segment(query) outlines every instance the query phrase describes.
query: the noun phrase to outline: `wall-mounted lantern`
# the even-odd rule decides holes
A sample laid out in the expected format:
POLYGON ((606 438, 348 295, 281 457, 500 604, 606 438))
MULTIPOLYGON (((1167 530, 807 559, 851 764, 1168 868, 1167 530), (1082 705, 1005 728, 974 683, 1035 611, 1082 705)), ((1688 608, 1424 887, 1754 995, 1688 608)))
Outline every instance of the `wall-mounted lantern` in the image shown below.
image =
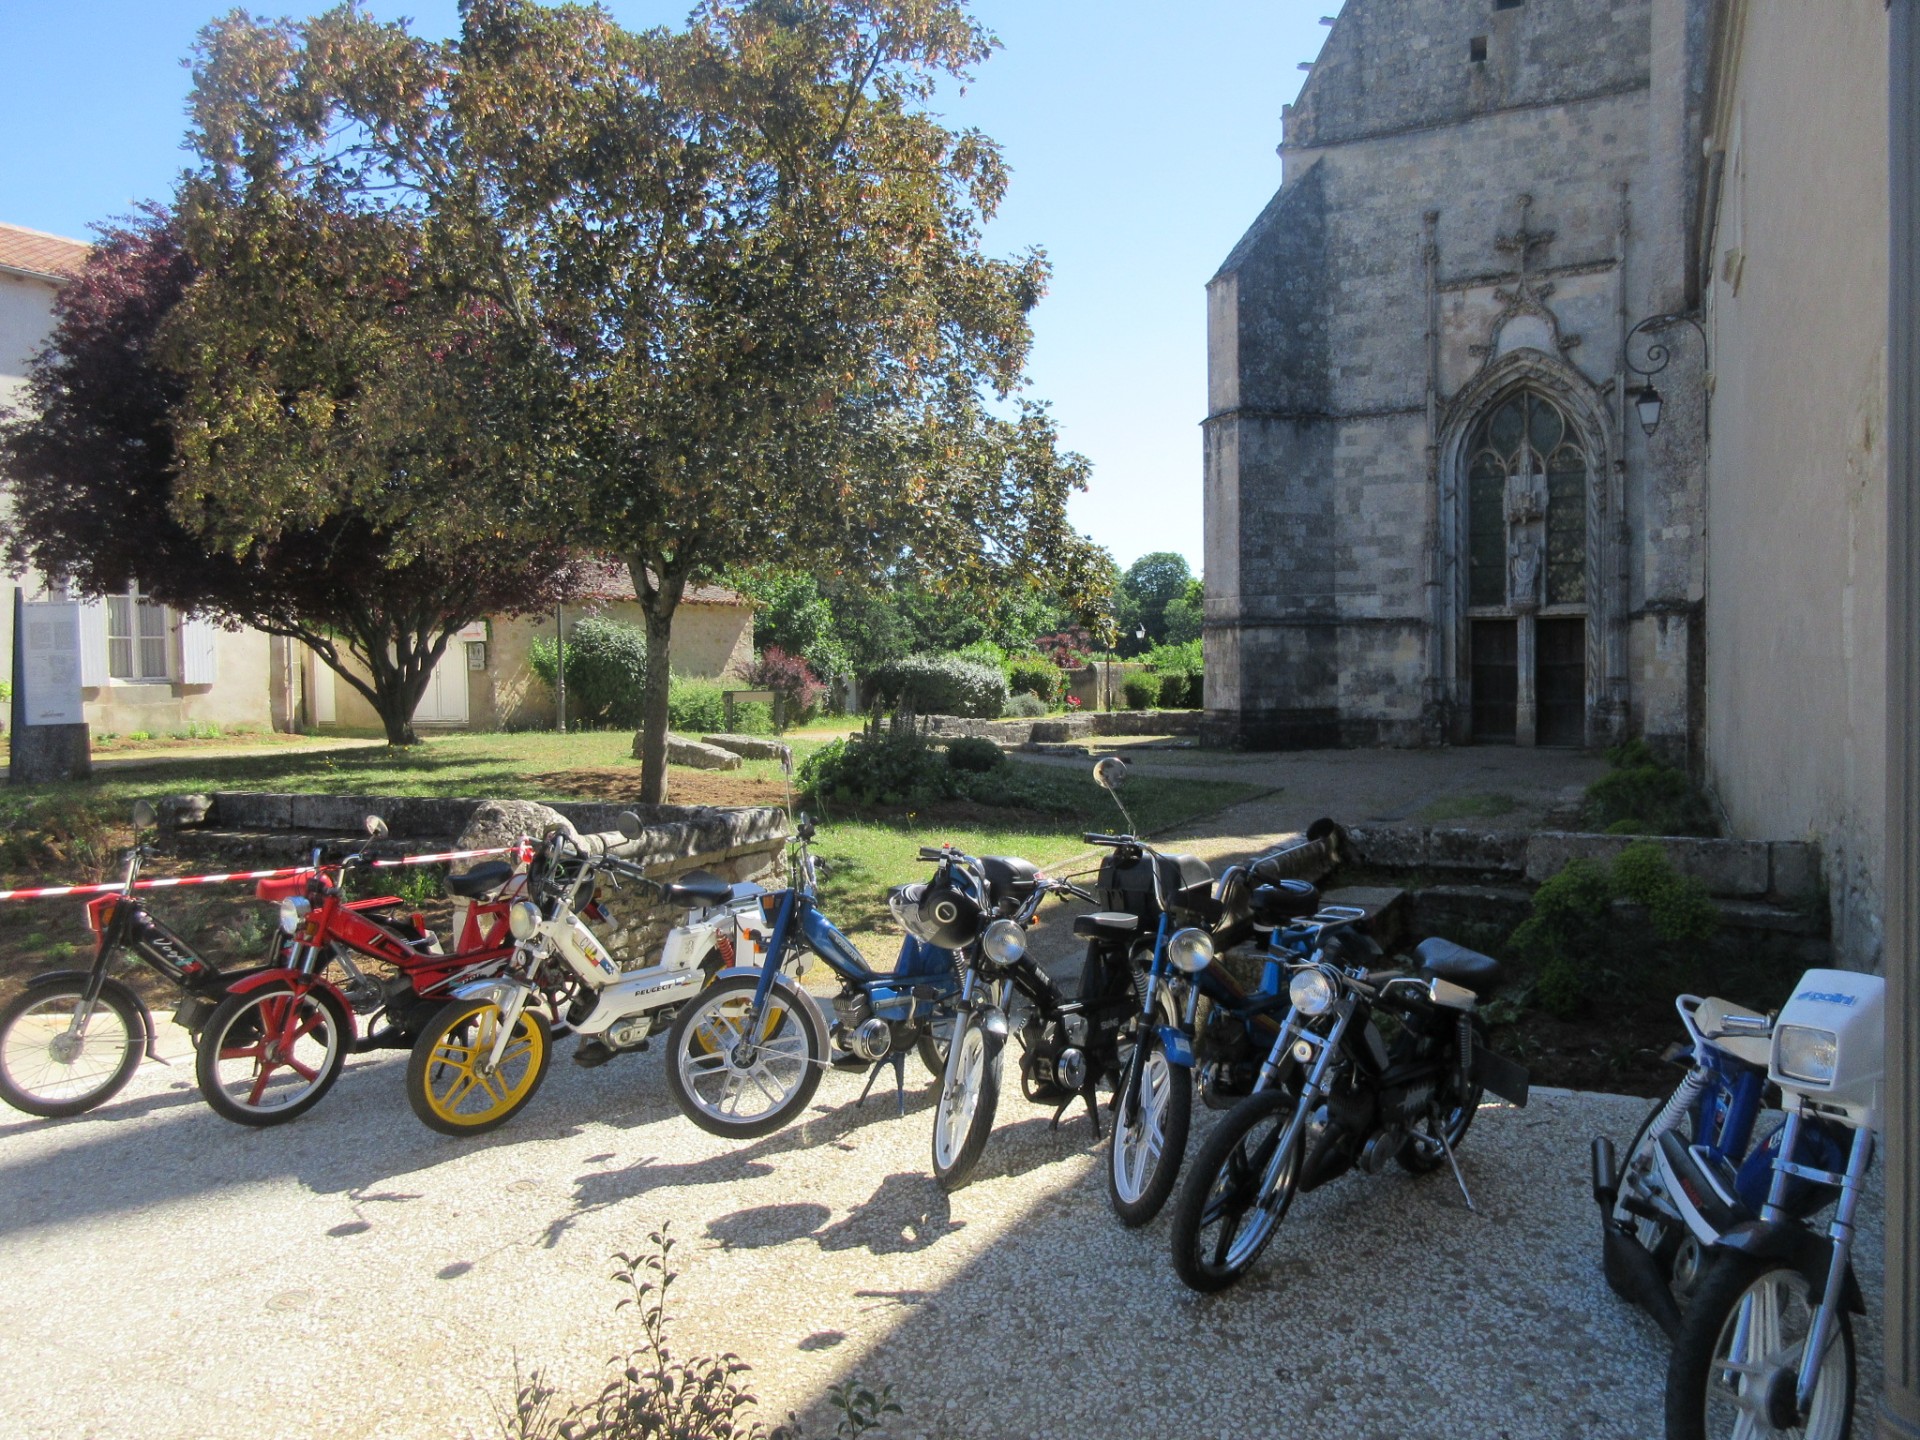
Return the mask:
POLYGON ((1681 323, 1689 324, 1701 335, 1704 366, 1707 355, 1707 336, 1697 318, 1683 313, 1671 313, 1647 318, 1635 325, 1626 338, 1625 367, 1644 382, 1639 388, 1629 393, 1644 435, 1651 437, 1659 427, 1665 398, 1653 383, 1653 377, 1666 369, 1671 362, 1671 349, 1659 340, 1650 338, 1647 344, 1645 365, 1636 365, 1631 358, 1635 338, 1645 333, 1655 333, 1681 323))

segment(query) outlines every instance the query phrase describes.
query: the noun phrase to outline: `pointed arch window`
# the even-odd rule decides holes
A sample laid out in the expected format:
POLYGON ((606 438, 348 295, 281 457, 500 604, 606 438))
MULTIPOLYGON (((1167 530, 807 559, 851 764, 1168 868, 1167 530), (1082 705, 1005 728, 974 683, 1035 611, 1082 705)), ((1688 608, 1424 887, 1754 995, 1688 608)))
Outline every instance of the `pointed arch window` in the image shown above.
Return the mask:
POLYGON ((1525 389, 1496 405, 1475 425, 1467 448, 1469 604, 1480 608, 1507 605, 1509 540, 1513 524, 1544 518, 1545 604, 1552 606, 1585 602, 1587 510, 1590 465, 1574 429, 1556 404, 1525 389))

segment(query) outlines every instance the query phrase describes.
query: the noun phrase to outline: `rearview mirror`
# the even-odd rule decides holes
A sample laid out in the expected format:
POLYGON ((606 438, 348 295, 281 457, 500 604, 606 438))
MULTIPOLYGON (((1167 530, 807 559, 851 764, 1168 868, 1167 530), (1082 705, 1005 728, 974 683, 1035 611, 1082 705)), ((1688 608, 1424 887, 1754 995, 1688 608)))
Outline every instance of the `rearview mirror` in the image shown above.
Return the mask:
POLYGON ((152 828, 156 820, 156 812, 149 800, 141 799, 133 804, 131 816, 133 826, 137 831, 152 828))
POLYGON ((364 822, 366 833, 371 837, 377 838, 385 836, 389 833, 389 828, 386 822, 380 817, 376 815, 368 815, 364 822))
POLYGON ((1093 774, 1096 783, 1108 791, 1116 791, 1127 776, 1129 767, 1125 761, 1116 756, 1107 756, 1094 765, 1093 774))
POLYGON ((616 817, 616 826, 621 834, 628 840, 635 840, 641 836, 643 827, 637 814, 631 811, 620 811, 616 817))

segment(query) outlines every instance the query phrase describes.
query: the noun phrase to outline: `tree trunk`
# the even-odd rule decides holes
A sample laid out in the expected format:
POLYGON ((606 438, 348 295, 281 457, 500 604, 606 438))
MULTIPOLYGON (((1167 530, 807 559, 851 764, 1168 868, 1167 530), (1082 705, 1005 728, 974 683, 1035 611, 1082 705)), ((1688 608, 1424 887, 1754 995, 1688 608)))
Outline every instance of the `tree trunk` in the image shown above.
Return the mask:
POLYGON ((389 746, 410 746, 420 743, 411 718, 418 699, 410 700, 405 692, 409 687, 401 686, 398 691, 389 690, 381 694, 378 709, 389 746))
POLYGON ((667 803, 667 743, 671 676, 671 623, 684 589, 685 576, 665 568, 656 584, 644 560, 635 556, 628 561, 634 588, 643 610, 647 650, 643 693, 641 747, 641 803, 657 805, 667 803))

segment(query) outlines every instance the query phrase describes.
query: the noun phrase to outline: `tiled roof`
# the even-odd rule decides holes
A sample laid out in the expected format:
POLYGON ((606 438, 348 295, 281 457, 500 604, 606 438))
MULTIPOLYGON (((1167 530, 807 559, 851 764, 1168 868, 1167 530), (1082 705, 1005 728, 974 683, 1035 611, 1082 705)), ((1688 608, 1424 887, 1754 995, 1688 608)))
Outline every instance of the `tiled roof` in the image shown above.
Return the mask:
POLYGON ((0 223, 0 268, 22 271, 57 281, 78 274, 91 248, 83 242, 0 223))
MULTIPOLYGON (((615 562, 596 562, 590 566, 585 594, 587 598, 604 601, 635 600, 636 593, 626 565, 615 562)), ((683 594, 681 603, 753 608, 754 602, 730 588, 718 585, 688 584, 683 594)))

